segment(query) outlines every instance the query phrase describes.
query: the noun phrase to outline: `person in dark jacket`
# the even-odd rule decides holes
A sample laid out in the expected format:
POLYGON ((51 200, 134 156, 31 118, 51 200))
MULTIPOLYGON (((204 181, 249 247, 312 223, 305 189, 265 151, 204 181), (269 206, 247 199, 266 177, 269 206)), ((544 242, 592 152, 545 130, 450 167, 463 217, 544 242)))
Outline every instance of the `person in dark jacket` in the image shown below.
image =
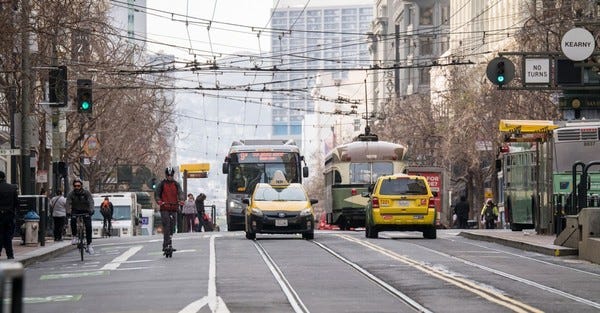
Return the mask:
POLYGON ((195 200, 195 204, 197 213, 197 217, 199 221, 198 228, 198 232, 201 232, 203 227, 204 227, 204 231, 206 231, 206 227, 204 219, 205 211, 204 206, 204 202, 206 198, 206 196, 204 193, 200 193, 196 198, 195 200))
POLYGON ((458 227, 460 229, 464 229, 468 228, 468 216, 470 209, 469 203, 466 201, 466 197, 465 196, 461 196, 459 201, 456 205, 454 210, 457 217, 458 227))
MULTIPOLYGON (((165 174, 166 178, 161 181, 158 185, 155 194, 155 199, 160 208, 161 219, 163 228, 163 253, 167 247, 172 245, 171 238, 174 231, 177 220, 177 214, 180 204, 182 206, 185 198, 180 184, 174 180, 174 175, 175 171, 173 167, 167 167, 165 170, 165 174)), ((176 252, 176 249, 171 250, 176 252)))
MULTIPOLYGON (((92 230, 91 217, 94 211, 94 202, 92 194, 88 190, 84 189, 82 181, 75 178, 72 184, 74 189, 68 193, 66 204, 67 214, 71 215, 74 214, 86 214, 83 218, 85 226, 86 236, 86 244, 87 242, 86 250, 89 254, 93 254, 94 251, 91 245, 92 241, 92 230)), ((72 244, 77 244, 77 234, 76 217, 71 217, 70 226, 71 224, 72 238, 72 244)))
POLYGON ((14 259, 14 254, 12 244, 12 240, 15 227, 15 222, 18 205, 18 189, 16 185, 6 183, 6 177, 4 172, 0 171, 0 254, 4 248, 8 259, 14 259))
POLYGON ((103 232, 104 232, 103 236, 111 237, 112 226, 112 222, 114 211, 114 207, 112 203, 109 199, 109 197, 105 197, 103 201, 100 206, 100 211, 103 217, 103 232))

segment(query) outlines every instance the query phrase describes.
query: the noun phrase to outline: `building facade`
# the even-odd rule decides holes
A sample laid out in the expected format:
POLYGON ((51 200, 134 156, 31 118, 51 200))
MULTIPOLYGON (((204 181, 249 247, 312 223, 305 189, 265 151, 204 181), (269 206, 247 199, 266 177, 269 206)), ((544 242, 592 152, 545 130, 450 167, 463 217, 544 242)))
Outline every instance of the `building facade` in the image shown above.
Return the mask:
POLYGON ((367 34, 370 30, 373 13, 373 5, 371 1, 361 0, 326 0, 312 1, 305 8, 306 0, 282 0, 274 2, 271 23, 272 34, 271 43, 273 66, 281 70, 273 75, 273 92, 272 133, 274 138, 292 138, 302 146, 304 116, 314 110, 314 102, 307 90, 311 90, 315 86, 316 78, 319 72, 331 72, 334 79, 344 79, 348 77, 349 70, 369 66, 371 62, 368 50, 367 34))

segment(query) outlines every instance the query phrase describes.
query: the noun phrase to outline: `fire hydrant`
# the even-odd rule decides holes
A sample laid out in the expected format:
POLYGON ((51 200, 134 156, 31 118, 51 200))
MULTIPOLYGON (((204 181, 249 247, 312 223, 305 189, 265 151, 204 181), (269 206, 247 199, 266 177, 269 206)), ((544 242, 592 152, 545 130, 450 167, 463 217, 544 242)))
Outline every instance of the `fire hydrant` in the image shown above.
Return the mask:
POLYGON ((38 214, 34 211, 30 211, 25 215, 24 220, 25 244, 30 245, 37 246, 38 242, 38 238, 39 224, 40 218, 38 214))

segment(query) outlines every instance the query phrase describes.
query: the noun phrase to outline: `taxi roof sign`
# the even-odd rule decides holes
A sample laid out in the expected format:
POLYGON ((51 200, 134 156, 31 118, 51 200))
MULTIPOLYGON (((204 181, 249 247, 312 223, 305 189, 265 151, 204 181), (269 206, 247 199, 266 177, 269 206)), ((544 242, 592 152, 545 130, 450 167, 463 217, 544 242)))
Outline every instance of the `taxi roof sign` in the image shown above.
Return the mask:
POLYGON ((183 173, 186 169, 188 172, 206 172, 210 171, 210 163, 193 163, 191 164, 183 164, 179 165, 179 171, 183 173))
POLYGON ((270 185, 273 186, 285 186, 290 185, 285 177, 285 176, 281 170, 277 170, 274 174, 272 180, 271 178, 270 185))

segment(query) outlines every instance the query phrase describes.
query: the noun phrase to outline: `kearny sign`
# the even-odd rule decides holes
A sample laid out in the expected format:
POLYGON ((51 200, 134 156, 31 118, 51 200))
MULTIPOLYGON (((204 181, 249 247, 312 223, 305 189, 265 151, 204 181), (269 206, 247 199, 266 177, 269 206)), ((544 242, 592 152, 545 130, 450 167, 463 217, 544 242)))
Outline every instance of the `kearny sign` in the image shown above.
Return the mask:
POLYGON ((562 51, 567 58, 574 61, 581 61, 586 59, 591 56, 594 51, 595 47, 595 41, 593 35, 587 30, 583 28, 573 28, 566 33, 563 37, 561 43, 561 47, 562 51))

